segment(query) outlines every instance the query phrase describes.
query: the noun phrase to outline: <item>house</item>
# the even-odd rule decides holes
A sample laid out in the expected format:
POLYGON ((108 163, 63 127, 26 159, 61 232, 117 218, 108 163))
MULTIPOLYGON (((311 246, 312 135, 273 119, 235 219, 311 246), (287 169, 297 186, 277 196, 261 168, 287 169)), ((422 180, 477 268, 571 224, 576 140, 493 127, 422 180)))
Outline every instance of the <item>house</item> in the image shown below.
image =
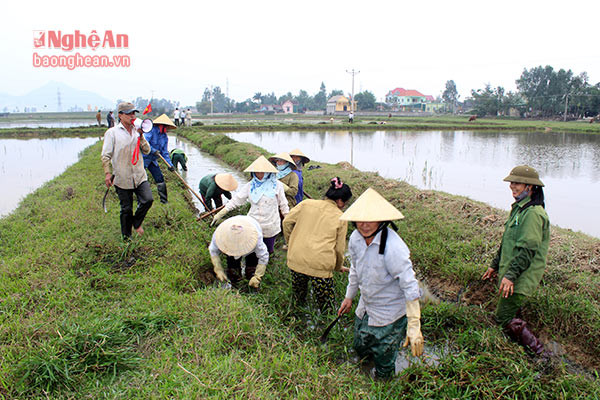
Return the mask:
POLYGON ((426 104, 434 101, 433 96, 423 94, 416 90, 400 88, 395 88, 386 94, 386 103, 397 109, 401 109, 402 111, 413 110, 419 110, 424 111, 426 108, 426 104))
MULTIPOLYGON (((337 95, 330 98, 327 103, 326 110, 326 114, 332 114, 336 112, 348 112, 351 110, 350 101, 349 99, 342 95, 337 95)), ((353 108, 355 112, 357 109, 357 103, 354 99, 353 103, 354 107, 353 108)))
POLYGON ((258 110, 256 111, 271 114, 276 113, 280 113, 284 110, 282 110, 282 106, 277 104, 262 104, 258 110))
POLYGON ((299 104, 298 102, 290 100, 287 100, 281 105, 283 113, 288 114, 297 113, 299 104))

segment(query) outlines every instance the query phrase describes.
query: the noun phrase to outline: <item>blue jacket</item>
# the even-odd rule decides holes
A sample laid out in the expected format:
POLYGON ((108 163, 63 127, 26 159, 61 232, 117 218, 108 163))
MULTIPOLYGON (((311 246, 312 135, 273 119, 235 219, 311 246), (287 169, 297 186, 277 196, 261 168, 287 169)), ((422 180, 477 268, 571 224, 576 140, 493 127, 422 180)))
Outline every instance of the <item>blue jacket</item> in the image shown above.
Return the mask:
POLYGON ((294 170, 294 171, 298 176, 299 180, 298 187, 298 192, 295 197, 297 204, 301 202, 303 199, 303 180, 302 171, 298 170, 294 170))
POLYGON ((157 151, 159 151, 163 158, 171 165, 172 165, 168 150, 168 137, 166 133, 159 133, 159 127, 155 125, 152 130, 144 135, 146 139, 150 145, 151 149, 150 153, 147 155, 143 155, 144 163, 144 167, 147 168, 151 163, 157 165, 158 165, 158 157, 154 153, 157 151))

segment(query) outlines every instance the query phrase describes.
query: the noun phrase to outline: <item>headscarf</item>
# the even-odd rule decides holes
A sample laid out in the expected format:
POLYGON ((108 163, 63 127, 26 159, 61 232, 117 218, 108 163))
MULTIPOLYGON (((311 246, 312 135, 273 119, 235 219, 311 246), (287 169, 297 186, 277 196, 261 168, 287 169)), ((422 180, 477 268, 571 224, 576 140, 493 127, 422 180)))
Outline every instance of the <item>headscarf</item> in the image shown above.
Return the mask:
POLYGON ((289 162, 284 163, 286 164, 281 165, 277 164, 276 167, 278 170, 277 175, 277 179, 280 179, 286 176, 290 173, 292 172, 292 170, 289 162))
POLYGON ((259 201, 263 195, 273 198, 276 194, 276 189, 277 181, 276 177, 274 173, 266 173, 260 181, 255 175, 255 173, 252 173, 252 177, 249 197, 255 204, 259 201))

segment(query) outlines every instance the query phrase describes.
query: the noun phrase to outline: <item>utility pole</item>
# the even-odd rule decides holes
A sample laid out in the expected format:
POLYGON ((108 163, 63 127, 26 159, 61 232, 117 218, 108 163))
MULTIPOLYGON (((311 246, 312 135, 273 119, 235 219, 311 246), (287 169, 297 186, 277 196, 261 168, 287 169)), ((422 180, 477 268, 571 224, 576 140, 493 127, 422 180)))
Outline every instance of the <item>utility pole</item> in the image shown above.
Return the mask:
POLYGON ((153 99, 153 95, 155 91, 153 90, 151 90, 151 102, 153 99))
POLYGON ((569 94, 568 93, 564 96, 566 97, 565 104, 564 120, 562 121, 566 122, 567 118, 568 104, 568 98, 569 94))
POLYGON ((352 83, 351 102, 351 112, 354 113, 354 79, 355 75, 359 74, 360 72, 361 71, 356 71, 353 69, 350 71, 346 70, 346 72, 352 75, 352 83))

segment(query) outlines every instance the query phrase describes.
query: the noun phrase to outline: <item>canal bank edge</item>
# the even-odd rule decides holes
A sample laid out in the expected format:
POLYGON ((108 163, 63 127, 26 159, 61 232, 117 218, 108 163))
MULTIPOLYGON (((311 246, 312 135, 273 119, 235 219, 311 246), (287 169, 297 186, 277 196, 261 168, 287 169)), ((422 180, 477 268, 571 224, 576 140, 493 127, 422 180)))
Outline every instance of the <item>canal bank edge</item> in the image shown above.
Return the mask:
MULTIPOLYGON (((1 290, 5 295, 0 303, 0 351, 5 362, 0 364, 0 394, 9 398, 48 393, 53 397, 140 397, 218 398, 229 397, 284 398, 300 397, 355 398, 415 396, 420 397, 453 397, 470 394, 500 396, 508 390, 520 397, 556 398, 563 395, 574 398, 600 394, 599 384, 559 369, 541 375, 519 347, 506 340, 481 309, 450 303, 423 307, 424 330, 427 342, 447 347, 449 342, 457 352, 432 369, 416 363, 392 382, 374 382, 344 359, 351 344, 351 331, 333 330, 327 347, 318 346, 319 332, 307 330, 307 323, 284 309, 289 300, 289 276, 283 251, 277 250, 269 265, 262 293, 251 296, 214 288, 206 246, 213 231, 206 224, 196 222, 184 190, 167 171, 166 176, 171 193, 168 207, 156 203, 147 215, 145 238, 124 245, 119 239, 118 200, 112 195, 110 213, 104 216, 100 203, 104 191, 98 144, 82 152, 82 159, 67 171, 27 197, 13 214, 0 220, 1 290), (100 363, 85 364, 95 354, 109 355, 100 363)), ((310 176, 307 191, 315 196, 326 189, 318 183, 333 172, 352 180, 368 179, 365 185, 386 183, 374 174, 360 173, 347 165, 323 167, 322 175, 310 176)), ((231 162, 265 152, 255 147, 204 134, 195 141, 219 154, 240 152, 231 162)), ((448 237, 447 247, 457 253, 465 245, 453 231, 440 233, 448 237)), ((429 260, 426 253, 418 261, 426 271, 444 260, 429 260)), ((342 296, 346 275, 336 275, 336 294, 342 296)), ((406 238, 411 236, 408 218, 400 233, 406 238)), ((310 317, 321 328, 329 318, 310 317)), ((411 193, 411 187, 391 186, 390 191, 401 189, 411 193)), ((432 229, 442 214, 431 216, 432 229)), ((411 218, 417 220, 410 207, 405 207, 411 218)), ((360 184, 352 181, 357 196, 360 184)), ((395 204, 406 195, 398 192, 395 204)))

